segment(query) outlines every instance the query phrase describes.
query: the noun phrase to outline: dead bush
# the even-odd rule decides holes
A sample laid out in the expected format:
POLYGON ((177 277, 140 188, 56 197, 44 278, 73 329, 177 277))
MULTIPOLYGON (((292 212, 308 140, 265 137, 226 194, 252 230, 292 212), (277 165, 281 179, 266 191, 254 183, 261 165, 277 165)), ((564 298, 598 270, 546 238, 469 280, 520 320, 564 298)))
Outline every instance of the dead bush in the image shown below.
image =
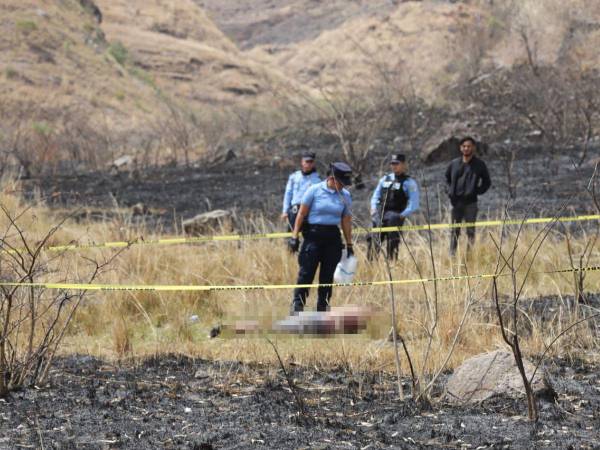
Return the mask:
MULTIPOLYGON (((39 235, 30 231, 35 227, 35 218, 27 208, 19 209, 0 205, 0 220, 5 226, 0 242, 0 270, 1 274, 0 295, 0 396, 4 396, 11 390, 43 383, 74 315, 85 296, 87 291, 63 289, 57 290, 46 289, 42 283, 48 281, 47 277, 64 277, 73 271, 64 255, 50 255, 44 249, 64 222, 60 222, 39 235)), ((81 274, 74 282, 91 283, 112 260, 101 262, 85 257, 86 265, 73 272, 81 274)))

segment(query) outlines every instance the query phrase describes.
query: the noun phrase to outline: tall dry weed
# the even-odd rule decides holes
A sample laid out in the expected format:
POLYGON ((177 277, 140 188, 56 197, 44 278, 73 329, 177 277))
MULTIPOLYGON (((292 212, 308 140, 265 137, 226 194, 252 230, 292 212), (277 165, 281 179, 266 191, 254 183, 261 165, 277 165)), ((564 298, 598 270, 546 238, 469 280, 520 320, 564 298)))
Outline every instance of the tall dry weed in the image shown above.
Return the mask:
MULTIPOLYGON (((207 358, 275 363, 273 353, 261 338, 228 336, 209 340, 208 332, 213 326, 241 319, 255 319, 266 325, 287 315, 291 298, 291 289, 206 292, 92 292, 79 309, 65 339, 66 350, 91 353, 106 357, 140 356, 165 352, 183 352, 207 358)), ((97 281, 106 284, 273 285, 294 283, 297 273, 297 263, 280 240, 239 241, 177 246, 130 246, 97 281)), ((443 281, 438 284, 438 325, 430 339, 432 283, 401 284, 396 286, 398 326, 411 351, 417 371, 430 376, 444 366, 451 368, 468 356, 504 346, 493 314, 489 281, 484 279, 443 281), (424 360, 427 345, 431 348, 428 360, 424 360)), ((319 366, 336 365, 355 372, 373 369, 393 371, 393 349, 385 339, 390 325, 388 288, 384 286, 334 287, 333 305, 356 304, 369 305, 380 312, 364 335, 321 339, 293 336, 277 336, 277 346, 284 361, 319 366)), ((548 238, 534 266, 524 294, 532 302, 543 302, 551 296, 564 299, 575 291, 572 274, 545 273, 570 266, 565 250, 565 233, 569 232, 572 251, 576 255, 584 251, 590 238, 583 224, 565 230, 554 230, 548 238)), ((439 276, 494 273, 496 250, 489 236, 499 237, 499 228, 480 229, 475 247, 468 256, 462 251, 457 259, 447 255, 448 231, 434 231, 432 249, 439 276)), ((425 236, 418 232, 407 232, 401 259, 391 265, 393 280, 405 280, 431 276, 429 247, 425 236), (409 248, 415 263, 408 257, 409 248)), ((535 308, 522 312, 531 318, 530 334, 523 341, 527 354, 537 355, 571 321, 581 316, 566 303, 555 311, 550 321, 538 322, 535 308)), ((122 223, 80 223, 68 220, 53 242, 102 242, 136 235, 137 229, 122 230, 122 223)), ((592 357, 598 349, 594 329, 582 326, 562 339, 552 354, 576 357, 592 357)), ((90 249, 71 253, 68 272, 54 272, 48 281, 67 281, 85 270, 82 257, 108 257, 114 249, 90 249)), ((356 253, 360 262, 356 281, 384 280, 387 272, 383 261, 367 262, 366 249, 359 237, 356 253)), ((57 220, 56 214, 39 203, 27 211, 31 235, 57 220)), ((536 226, 524 230, 518 239, 517 252, 524 252, 535 238, 536 226)), ((275 231, 276 226, 265 220, 256 219, 242 226, 261 232, 275 231)), ((585 280, 587 290, 598 290, 600 274, 590 271, 585 280)), ((12 208, 23 204, 16 196, 2 195, 2 202, 12 208)), ((518 238, 510 226, 505 232, 505 243, 518 238)), ((498 278, 500 291, 509 286, 508 281, 498 278)), ((595 255, 588 263, 597 266, 600 261, 595 255)), ((311 309, 314 302, 314 291, 307 302, 311 309)), ((156 237, 144 230, 146 239, 156 237)), ((407 374, 406 361, 402 360, 403 370, 407 374)))

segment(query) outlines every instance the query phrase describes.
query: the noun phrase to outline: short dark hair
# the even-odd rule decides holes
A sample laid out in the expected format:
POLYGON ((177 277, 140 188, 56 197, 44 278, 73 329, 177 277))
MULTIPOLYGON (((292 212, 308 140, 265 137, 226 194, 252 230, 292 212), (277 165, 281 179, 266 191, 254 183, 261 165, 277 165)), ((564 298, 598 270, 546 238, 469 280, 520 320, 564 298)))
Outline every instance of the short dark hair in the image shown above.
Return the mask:
POLYGON ((467 137, 463 137, 459 142, 459 146, 462 146, 462 144, 468 141, 469 141, 475 146, 477 146, 477 142, 474 138, 470 136, 465 136, 467 137))

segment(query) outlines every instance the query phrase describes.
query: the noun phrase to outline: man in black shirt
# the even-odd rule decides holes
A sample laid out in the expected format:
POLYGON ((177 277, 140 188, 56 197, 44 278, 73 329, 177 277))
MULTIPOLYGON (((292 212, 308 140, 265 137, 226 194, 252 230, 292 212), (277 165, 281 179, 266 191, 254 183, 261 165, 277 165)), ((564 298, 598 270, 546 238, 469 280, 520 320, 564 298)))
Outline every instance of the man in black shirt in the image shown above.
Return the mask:
MULTIPOLYGON (((475 156, 476 142, 472 137, 465 137, 460 142, 460 150, 463 156, 453 160, 449 165, 445 173, 447 193, 450 199, 452 206, 451 218, 453 224, 463 222, 471 223, 476 221, 478 209, 477 204, 478 196, 484 194, 492 185, 487 167, 483 161, 475 156)), ((451 234, 450 251, 451 255, 455 254, 460 234, 460 228, 455 228, 451 234)), ((467 233, 469 246, 475 241, 475 227, 467 227, 467 233)))

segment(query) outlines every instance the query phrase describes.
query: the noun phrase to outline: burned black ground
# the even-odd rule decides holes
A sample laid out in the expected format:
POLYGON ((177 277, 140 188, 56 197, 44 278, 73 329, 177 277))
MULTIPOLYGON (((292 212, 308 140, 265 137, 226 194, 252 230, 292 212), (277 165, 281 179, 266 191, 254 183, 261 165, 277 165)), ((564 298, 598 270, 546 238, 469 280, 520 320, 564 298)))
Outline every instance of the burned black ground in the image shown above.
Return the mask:
MULTIPOLYGON (((182 220, 212 209, 229 209, 244 217, 263 216, 275 223, 281 211, 281 202, 286 181, 298 156, 291 150, 283 169, 280 159, 270 160, 262 156, 240 156, 230 161, 213 166, 152 168, 141 171, 134 176, 129 173, 110 174, 106 172, 94 172, 40 178, 24 182, 27 196, 39 191, 50 206, 71 209, 79 206, 81 218, 110 219, 115 217, 116 206, 126 210, 137 203, 144 203, 150 212, 143 217, 137 217, 132 221, 171 232, 177 229, 182 220)), ((506 210, 511 219, 545 215, 552 217, 596 213, 596 207, 586 189, 594 172, 594 163, 600 156, 599 150, 589 156, 588 163, 576 168, 570 154, 558 155, 551 159, 540 154, 523 157, 514 162, 512 172, 514 199, 509 196, 507 170, 504 163, 493 156, 484 157, 492 175, 492 189, 479 200, 480 218, 501 218, 506 210)), ((449 203, 445 195, 444 174, 447 163, 423 164, 416 154, 410 157, 410 173, 418 181, 422 191, 422 204, 420 213, 411 218, 413 223, 425 223, 427 214, 432 222, 448 220, 449 203)), ((374 151, 369 168, 363 177, 364 189, 352 188, 355 221, 357 226, 370 226, 368 199, 379 178, 387 169, 386 159, 390 147, 382 144, 378 151, 374 151)), ((340 159, 339 154, 323 146, 319 154, 320 172, 324 174, 328 162, 340 159)), ((128 220, 130 215, 126 212, 124 218, 128 220)))
POLYGON ((281 371, 233 362, 216 362, 173 356, 158 357, 132 365, 115 366, 90 357, 73 356, 59 360, 50 378, 50 385, 16 392, 1 402, 0 448, 257 448, 481 448, 597 448, 600 437, 600 378, 597 368, 579 362, 555 360, 548 367, 559 397, 556 404, 541 400, 541 418, 538 424, 528 423, 524 401, 497 398, 477 406, 452 407, 443 403, 416 405, 410 400, 398 400, 393 378, 383 373, 351 373, 338 368, 323 370, 289 367, 305 405, 306 413, 302 415, 281 371))
MULTIPOLYGON (((19 391, 0 401, 0 448, 36 447, 53 448, 299 448, 600 448, 600 368, 573 361, 555 360, 547 367, 559 397, 556 403, 541 402, 541 421, 534 426, 527 421, 524 401, 497 398, 475 407, 452 407, 436 400, 431 407, 397 399, 393 377, 378 373, 351 373, 339 368, 318 369, 290 367, 306 405, 306 416, 301 414, 282 373, 266 367, 244 365, 237 362, 214 362, 167 356, 131 365, 117 366, 88 357, 75 356, 59 359, 47 386, 19 391)), ((302 147, 318 150, 321 174, 327 162, 341 158, 331 142, 303 142, 301 147, 287 146, 285 152, 276 152, 276 143, 264 142, 263 156, 245 153, 242 148, 233 148, 238 158, 212 166, 147 168, 136 174, 95 172, 44 177, 23 182, 27 196, 39 190, 52 208, 82 208, 79 217, 125 220, 170 232, 177 230, 180 220, 214 208, 232 209, 242 216, 263 215, 274 222, 278 217, 285 181, 302 147), (115 206, 126 209, 143 202, 151 213, 133 219, 127 211, 120 216, 115 206)), ((481 217, 499 218, 507 204, 511 218, 597 213, 587 190, 594 168, 589 162, 580 168, 575 168, 568 154, 549 156, 522 153, 512 168, 518 197, 510 200, 505 164, 490 155, 485 157, 492 174, 493 188, 480 201, 481 217)), ((409 154, 412 173, 424 191, 422 213, 412 221, 423 224, 428 203, 431 221, 446 220, 448 204, 443 191, 445 163, 422 164, 416 154, 409 154)), ((365 190, 352 189, 357 226, 369 226, 368 199, 377 180, 386 168, 385 157, 393 150, 389 142, 385 142, 374 151, 364 180, 365 190)), ((551 309, 564 307, 564 298, 532 304, 531 308, 543 318, 551 309)), ((589 156, 590 163, 600 155, 597 151, 589 156)))

